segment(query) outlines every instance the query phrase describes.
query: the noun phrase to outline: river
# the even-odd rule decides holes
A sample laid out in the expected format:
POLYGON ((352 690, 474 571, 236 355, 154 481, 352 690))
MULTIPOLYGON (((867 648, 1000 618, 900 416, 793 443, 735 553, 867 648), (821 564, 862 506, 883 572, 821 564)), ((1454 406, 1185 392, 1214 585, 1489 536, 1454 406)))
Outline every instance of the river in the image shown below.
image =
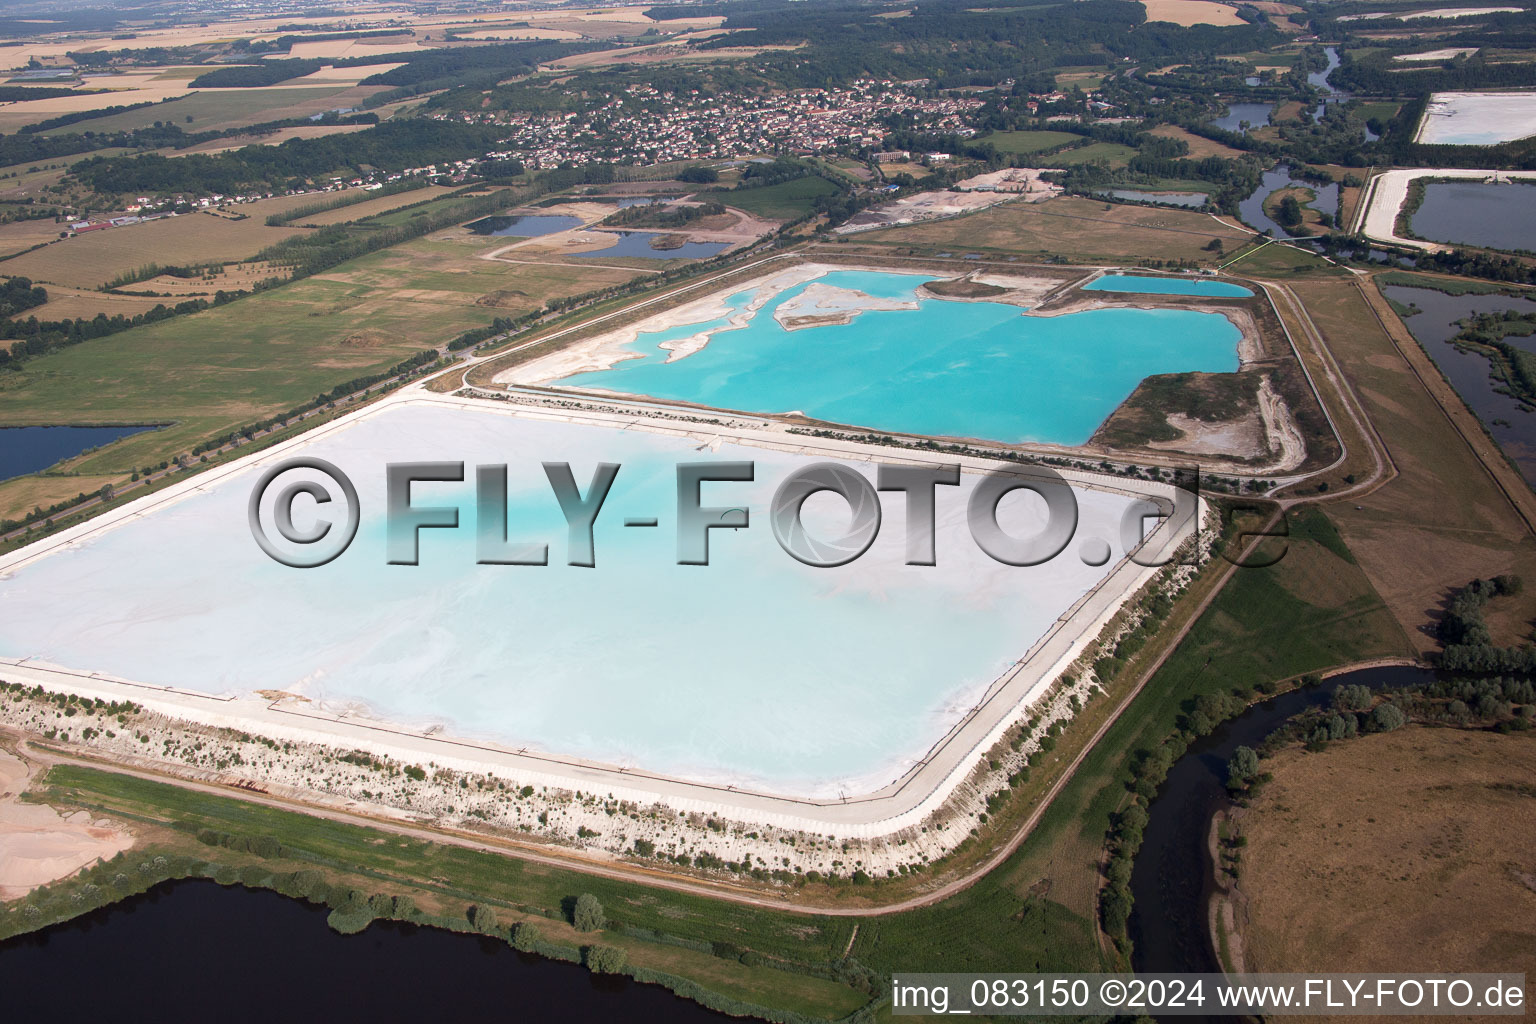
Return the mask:
POLYGON ((1239 745, 1257 748, 1262 740, 1288 719, 1305 709, 1328 704, 1339 685, 1362 684, 1375 688, 1404 686, 1434 678, 1430 671, 1410 667, 1362 669, 1332 677, 1318 685, 1296 689, 1259 703, 1194 744, 1170 771, 1157 797, 1151 803, 1143 844, 1135 860, 1131 883, 1135 903, 1128 930, 1133 943, 1132 966, 1136 972, 1217 972, 1222 970, 1212 949, 1208 925, 1208 904, 1213 891, 1212 867, 1206 844, 1212 816, 1228 804, 1225 786, 1226 765, 1239 745))

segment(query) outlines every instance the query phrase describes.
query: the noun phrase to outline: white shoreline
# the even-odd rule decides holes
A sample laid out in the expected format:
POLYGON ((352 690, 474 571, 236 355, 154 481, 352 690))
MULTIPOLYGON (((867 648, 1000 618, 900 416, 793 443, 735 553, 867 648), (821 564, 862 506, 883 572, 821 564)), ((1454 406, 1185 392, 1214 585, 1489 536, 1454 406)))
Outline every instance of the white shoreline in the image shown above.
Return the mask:
POLYGON ((1396 231, 1396 222, 1412 182, 1424 178, 1441 178, 1480 181, 1495 179, 1536 180, 1536 171, 1493 171, 1481 169, 1432 168, 1384 170, 1368 183, 1362 210, 1360 229, 1369 239, 1387 244, 1434 252, 1452 249, 1454 245, 1400 236, 1396 231))
MULTIPOLYGON (((385 725, 296 710, 256 696, 218 697, 13 659, 0 660, 2 678, 108 700, 128 699, 164 715, 209 726, 242 729, 277 738, 363 750, 409 763, 428 761, 457 770, 490 773, 521 782, 583 791, 601 789, 621 799, 664 804, 684 813, 702 812, 791 829, 874 839, 920 824, 943 805, 987 753, 1097 637, 1125 602, 1159 572, 1124 559, 1056 622, 908 772, 878 788, 828 800, 740 790, 593 761, 537 754, 385 725)), ((412 390, 398 393, 307 433, 154 493, 0 558, 0 578, 14 569, 189 496, 254 466, 276 462, 323 436, 408 402, 469 408, 485 413, 591 423, 708 440, 719 437, 759 447, 880 462, 959 463, 970 473, 1020 466, 972 457, 960 458, 839 441, 801 438, 770 427, 703 427, 583 410, 534 409, 412 390)), ((1061 472, 1071 484, 1126 494, 1172 499, 1171 485, 1077 471, 1061 472)), ((1169 543, 1175 528, 1165 522, 1147 542, 1169 543)))

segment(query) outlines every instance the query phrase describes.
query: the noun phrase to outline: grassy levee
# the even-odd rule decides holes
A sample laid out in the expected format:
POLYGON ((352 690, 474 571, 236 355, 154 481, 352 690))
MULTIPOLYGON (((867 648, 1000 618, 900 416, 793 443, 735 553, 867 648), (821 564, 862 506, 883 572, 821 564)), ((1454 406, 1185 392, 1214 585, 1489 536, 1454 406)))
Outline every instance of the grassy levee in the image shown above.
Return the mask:
POLYGON ((836 1020, 866 1003, 868 996, 831 979, 742 962, 676 943, 723 944, 756 950, 768 958, 818 966, 838 960, 854 925, 847 919, 794 916, 672 891, 644 889, 621 882, 457 846, 434 843, 126 775, 68 764, 51 767, 45 780, 52 798, 131 820, 150 842, 130 855, 135 861, 158 852, 239 864, 239 854, 199 842, 195 834, 203 828, 241 837, 273 837, 283 846, 283 857, 261 862, 273 870, 319 869, 331 880, 369 892, 408 893, 419 907, 443 917, 463 917, 468 905, 494 905, 503 924, 532 920, 546 939, 569 947, 594 942, 625 947, 632 963, 692 979, 712 991, 747 1002, 836 1020), (583 892, 593 893, 604 906, 610 928, 600 933, 580 933, 566 923, 566 902, 583 892), (673 938, 674 942, 652 941, 626 933, 639 927, 673 938))
POLYGON ((1427 359, 1405 329, 1399 345, 1383 326, 1396 318, 1383 303, 1380 320, 1361 289, 1375 286, 1372 282, 1317 277, 1297 292, 1378 431, 1386 440, 1397 475, 1383 487, 1332 506, 1330 512, 1372 582, 1420 649, 1434 645, 1428 625, 1451 588, 1473 577, 1510 573, 1536 577, 1536 538, 1493 479, 1485 458, 1507 469, 1500 456, 1469 446, 1447 415, 1466 412, 1459 399, 1447 389, 1438 396, 1428 389, 1444 382, 1427 371, 1418 376, 1408 360, 1411 356, 1427 359))

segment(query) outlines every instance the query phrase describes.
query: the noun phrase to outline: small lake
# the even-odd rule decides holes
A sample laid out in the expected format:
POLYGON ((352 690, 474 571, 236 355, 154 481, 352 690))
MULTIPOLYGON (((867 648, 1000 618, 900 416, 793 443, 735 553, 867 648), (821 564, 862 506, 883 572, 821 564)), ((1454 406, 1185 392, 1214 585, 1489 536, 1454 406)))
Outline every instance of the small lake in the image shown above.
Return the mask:
POLYGON ((580 258, 639 257, 657 259, 701 259, 713 257, 729 247, 730 243, 720 242, 685 242, 679 246, 664 249, 655 247, 653 243, 665 237, 666 232, 620 231, 607 233, 616 235, 618 240, 615 245, 598 250, 568 254, 580 258))
POLYGON ((1084 286, 1084 291, 1100 291, 1223 297, 1251 297, 1255 293, 1246 287, 1206 278, 1184 278, 1129 275, 1105 275, 1084 286))
POLYGON ((1536 250, 1536 184, 1463 182, 1433 182, 1426 185, 1423 203, 1411 219, 1412 230, 1422 237, 1435 241, 1509 250, 1536 250))
POLYGON ((485 217, 466 226, 476 234, 484 236, 532 238, 555 233, 582 226, 582 219, 573 216, 555 215, 502 216, 485 217))
POLYGON ((1222 116, 1212 119, 1208 123, 1228 131, 1239 132, 1243 131, 1242 122, 1246 121, 1252 129, 1268 125, 1272 104, 1266 103, 1233 103, 1228 105, 1228 113, 1222 116))
POLYGON ((1275 191, 1293 186, 1307 188, 1316 193, 1316 198, 1301 205, 1333 216, 1337 216, 1339 201, 1339 188, 1337 183, 1321 184, 1292 177, 1290 167, 1283 165, 1263 174, 1259 188, 1253 194, 1239 203, 1239 216, 1244 223, 1261 231, 1267 230, 1276 237, 1288 237, 1288 232, 1264 212, 1263 206, 1266 199, 1275 191))
POLYGON ((1129 201, 1154 203, 1156 204, 1198 209, 1206 205, 1209 200, 1208 194, 1203 192, 1153 192, 1130 189, 1106 189, 1095 193, 1129 201))
POLYGON ((1227 806, 1226 765, 1238 746, 1256 747, 1289 718, 1306 709, 1326 705, 1338 687, 1356 683, 1376 688, 1406 686, 1434 678, 1430 671, 1409 667, 1365 669, 1335 676, 1316 686, 1296 689, 1258 704, 1195 743, 1172 767, 1157 797, 1151 802, 1143 844, 1135 858, 1131 883, 1135 903, 1128 927, 1133 944, 1132 967, 1137 973, 1222 971, 1211 945, 1207 909, 1213 890, 1207 840, 1212 815, 1227 806))
POLYGON ((61 461, 128 436, 156 428, 152 425, 121 425, 117 426, 48 426, 0 427, 0 481, 43 470, 61 461))
POLYGON ((163 884, 144 894, 42 931, 0 943, 0 985, 9 1019, 38 1021, 61 1018, 61 993, 67 993, 68 1018, 82 1020, 177 1020, 200 1006, 228 1024, 265 1024, 299 1015, 310 1020, 435 1021, 552 1020, 579 1022, 717 1022, 731 1019, 659 988, 612 975, 598 978, 581 966, 518 953, 503 941, 404 924, 376 922, 360 935, 342 936, 326 926, 328 910, 269 892, 193 880, 163 884), (81 965, 90 965, 90 984, 81 984, 81 965))
POLYGON ((787 329, 775 319, 775 310, 798 303, 809 282, 774 295, 762 310, 748 312, 757 292, 752 288, 720 299, 729 312, 719 319, 640 334, 627 348, 635 354, 608 369, 579 373, 559 380, 562 386, 602 389, 759 413, 799 412, 827 421, 930 435, 1081 445, 1147 375, 1192 371, 1235 372, 1239 330, 1222 314, 1183 309, 1102 308, 1049 317, 1027 316, 1021 307, 995 302, 960 302, 917 297, 916 289, 929 275, 833 270, 813 283, 842 290, 850 304, 848 321, 787 329), (709 332, 708 344, 684 358, 671 359, 668 345, 709 332), (854 309, 859 301, 849 292, 909 308, 854 309))
MULTIPOLYGON (((1517 400, 1495 389, 1502 386, 1492 378, 1489 361, 1479 353, 1462 351, 1446 342, 1460 332, 1454 323, 1474 313, 1491 313, 1512 310, 1522 313, 1536 313, 1536 300, 1496 294, 1454 296, 1430 289, 1387 285, 1382 292, 1397 303, 1418 306, 1423 312, 1404 318, 1404 322, 1468 406, 1472 409, 1508 456, 1515 462, 1527 482, 1536 488, 1536 413, 1527 412, 1517 400)), ((1510 336, 1504 340, 1517 347, 1536 352, 1536 336, 1510 336)))

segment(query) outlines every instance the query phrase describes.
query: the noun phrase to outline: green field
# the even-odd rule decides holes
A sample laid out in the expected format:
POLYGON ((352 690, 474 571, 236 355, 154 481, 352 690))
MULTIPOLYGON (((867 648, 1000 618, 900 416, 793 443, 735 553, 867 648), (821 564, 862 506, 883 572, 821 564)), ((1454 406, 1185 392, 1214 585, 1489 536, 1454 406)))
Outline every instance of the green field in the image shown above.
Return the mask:
POLYGON ((1136 152, 1134 148, 1120 144, 1103 142, 1096 142, 1083 147, 1066 151, 1049 157, 1051 164, 1067 166, 1091 162, 1097 160, 1105 161, 1112 167, 1124 167, 1136 152))
POLYGON ((1047 150, 1084 139, 1083 136, 1069 132, 1049 130, 1023 131, 998 132, 976 139, 977 143, 991 143, 999 153, 1016 154, 1029 154, 1047 150))
MULTIPOLYGON (((301 404, 343 382, 384 369, 421 350, 443 344, 461 331, 537 308, 548 300, 630 280, 636 274, 620 269, 508 264, 478 259, 476 253, 500 240, 431 236, 362 257, 324 273, 221 306, 57 350, 0 375, 0 424, 130 423, 175 421, 169 428, 131 437, 67 465, 70 471, 88 474, 122 473, 169 458, 199 442, 301 404)), ((7 503, 0 484, 0 507, 7 503)))
MULTIPOLYGON (((282 112, 287 108, 332 97, 348 89, 347 85, 277 88, 254 88, 212 92, 198 92, 170 101, 50 129, 41 134, 56 135, 88 131, 103 132, 124 131, 147 127, 158 121, 169 121, 190 132, 233 126, 239 123, 256 123, 295 115, 282 112)), ((102 106, 114 105, 110 99, 104 99, 102 106)))
POLYGON ((708 194, 726 205, 769 219, 789 221, 811 213, 813 200, 817 197, 836 194, 839 189, 826 179, 816 176, 808 176, 765 187, 708 194))

